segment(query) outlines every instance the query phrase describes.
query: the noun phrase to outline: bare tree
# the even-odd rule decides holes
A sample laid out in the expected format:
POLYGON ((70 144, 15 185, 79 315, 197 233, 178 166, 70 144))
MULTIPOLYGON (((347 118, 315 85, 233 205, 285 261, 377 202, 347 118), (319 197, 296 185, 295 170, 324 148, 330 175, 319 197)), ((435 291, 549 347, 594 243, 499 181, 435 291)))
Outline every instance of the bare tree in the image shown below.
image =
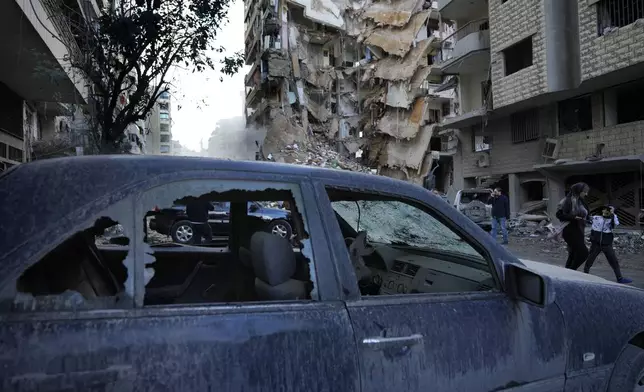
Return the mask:
MULTIPOLYGON (((69 63, 93 85, 92 105, 89 109, 91 117, 95 122, 95 132, 101 134, 97 139, 101 152, 120 152, 125 144, 125 131, 128 125, 145 119, 162 93, 170 90, 168 72, 172 67, 181 66, 197 72, 216 68, 208 53, 224 54, 224 48, 213 46, 217 31, 227 20, 227 12, 231 0, 120 0, 92 22, 79 18, 74 30, 77 42, 82 50, 70 51, 69 63)), ((244 63, 241 52, 219 61, 220 71, 226 75, 234 75, 244 63)))

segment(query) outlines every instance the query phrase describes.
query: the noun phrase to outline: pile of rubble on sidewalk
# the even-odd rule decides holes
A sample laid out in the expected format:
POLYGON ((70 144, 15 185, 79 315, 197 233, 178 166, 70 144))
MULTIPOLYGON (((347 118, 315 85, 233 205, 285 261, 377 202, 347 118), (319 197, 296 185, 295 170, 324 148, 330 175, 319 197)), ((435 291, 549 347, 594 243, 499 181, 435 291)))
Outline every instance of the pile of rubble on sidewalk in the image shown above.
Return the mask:
POLYGON ((376 170, 363 165, 337 152, 328 143, 325 137, 321 135, 314 135, 303 143, 295 143, 287 145, 274 154, 269 154, 265 158, 271 161, 286 163, 305 165, 362 172, 376 174, 376 170))
MULTIPOLYGON (((508 221, 508 228, 514 236, 534 238, 537 241, 543 241, 547 240, 557 245, 556 241, 549 240, 548 236, 555 232, 558 225, 552 221, 546 211, 547 207, 547 202, 543 200, 541 201, 532 201, 523 204, 516 217, 508 221)), ((632 230, 618 229, 615 231, 614 246, 617 252, 623 254, 636 254, 644 252, 644 232, 632 230)), ((587 235, 591 229, 587 227, 587 235)), ((559 245, 563 244, 561 240, 559 245)))

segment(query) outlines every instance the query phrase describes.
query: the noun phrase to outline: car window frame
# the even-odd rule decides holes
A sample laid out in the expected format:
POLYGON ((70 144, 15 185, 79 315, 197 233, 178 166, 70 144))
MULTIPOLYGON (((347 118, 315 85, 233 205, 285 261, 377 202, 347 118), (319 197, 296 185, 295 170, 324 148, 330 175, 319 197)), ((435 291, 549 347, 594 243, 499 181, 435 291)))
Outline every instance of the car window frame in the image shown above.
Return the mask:
MULTIPOLYGON (((20 264, 24 267, 17 271, 15 275, 6 278, 4 282, 12 282, 14 287, 24 271, 37 263, 78 232, 91 228, 100 217, 107 217, 116 221, 122 226, 130 241, 127 255, 123 262, 129 275, 124 283, 124 294, 119 300, 119 307, 77 309, 45 310, 18 312, 14 311, 6 311, 0 308, 0 322, 11 321, 36 320, 56 320, 93 318, 97 315, 106 314, 124 315, 135 307, 134 300, 134 282, 133 275, 135 260, 135 246, 137 234, 135 228, 135 224, 132 213, 136 197, 130 195, 122 199, 114 201, 110 206, 104 207, 104 200, 96 200, 89 204, 76 209, 61 220, 44 228, 42 232, 50 232, 51 226, 60 226, 60 222, 75 222, 80 214, 95 210, 99 206, 104 208, 97 213, 93 213, 81 222, 68 225, 63 234, 59 236, 47 246, 28 256, 26 261, 20 264)), ((109 199, 114 195, 106 195, 105 199, 109 199)), ((29 247, 29 242, 22 247, 29 247)), ((16 257, 20 257, 19 253, 16 257)))
POLYGON ((348 275, 340 278, 343 285, 350 285, 351 289, 347 291, 345 300, 354 301, 379 301, 393 299, 394 304, 405 298, 415 298, 420 299, 429 297, 464 296, 491 296, 506 295, 501 273, 498 265, 494 260, 492 254, 485 244, 478 240, 470 233, 429 203, 415 197, 404 194, 394 193, 377 187, 361 188, 352 187, 337 181, 316 181, 315 186, 316 194, 319 200, 319 206, 326 222, 328 233, 330 240, 337 244, 341 243, 343 248, 334 255, 339 259, 335 262, 346 267, 341 269, 348 275), (327 193, 327 188, 333 188, 344 191, 369 194, 380 197, 393 199, 417 207, 422 206, 426 213, 430 214, 441 223, 464 239, 472 248, 481 253, 490 268, 490 272, 495 282, 497 291, 430 293, 421 293, 392 295, 362 296, 359 290, 358 281, 352 266, 348 251, 341 233, 341 229, 336 217, 329 197, 327 193))
MULTIPOLYGON (((234 303, 234 307, 282 306, 294 304, 318 303, 334 299, 340 299, 339 289, 333 287, 335 274, 331 264, 319 261, 327 259, 326 252, 327 245, 320 235, 321 220, 314 208, 315 204, 306 201, 314 197, 309 178, 304 176, 240 171, 202 171, 184 173, 179 177, 170 175, 162 176, 154 181, 154 185, 146 187, 136 198, 134 211, 135 231, 143 231, 143 220, 135 218, 144 214, 143 197, 159 187, 191 181, 214 181, 245 182, 254 183, 259 188, 261 183, 273 185, 284 184, 299 190, 299 198, 294 194, 295 201, 298 207, 298 211, 307 223, 309 249, 307 256, 312 259, 314 276, 312 276, 315 297, 311 300, 255 302, 242 302, 234 303)), ((170 309, 188 309, 197 307, 218 308, 231 307, 230 303, 183 304, 166 306, 144 306, 143 301, 145 293, 145 286, 143 285, 144 253, 145 244, 141 242, 136 250, 135 259, 135 264, 137 279, 135 279, 135 308, 140 309, 157 309, 161 312, 170 309)), ((267 189, 271 186, 262 185, 261 189, 267 189)))

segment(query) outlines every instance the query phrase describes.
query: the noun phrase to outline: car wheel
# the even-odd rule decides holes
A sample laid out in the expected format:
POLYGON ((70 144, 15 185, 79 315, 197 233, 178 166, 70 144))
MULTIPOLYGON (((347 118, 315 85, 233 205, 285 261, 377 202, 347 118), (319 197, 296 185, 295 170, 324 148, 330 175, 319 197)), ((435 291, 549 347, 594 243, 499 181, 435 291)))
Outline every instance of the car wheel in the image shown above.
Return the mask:
POLYGON ((190 221, 179 221, 173 225, 171 230, 171 234, 173 241, 178 243, 185 244, 189 244, 193 242, 194 238, 194 227, 190 221))
POLYGON ((636 346, 628 344, 622 352, 617 360, 609 382, 607 392, 640 392, 644 391, 644 350, 636 346))
POLYGON ((268 228, 271 233, 279 236, 283 238, 290 239, 292 235, 292 227, 287 221, 283 220, 276 220, 271 222, 268 228))

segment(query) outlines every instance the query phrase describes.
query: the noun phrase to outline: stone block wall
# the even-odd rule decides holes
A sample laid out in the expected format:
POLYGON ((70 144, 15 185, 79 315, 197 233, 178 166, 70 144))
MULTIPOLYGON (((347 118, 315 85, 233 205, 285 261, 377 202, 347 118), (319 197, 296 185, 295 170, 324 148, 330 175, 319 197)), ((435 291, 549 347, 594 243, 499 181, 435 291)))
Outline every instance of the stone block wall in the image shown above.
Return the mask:
POLYGON ((578 0, 579 28, 581 56, 581 72, 582 80, 586 80, 606 74, 644 61, 644 20, 619 28, 603 36, 599 36, 598 25, 597 8, 602 1, 588 6, 587 0, 578 0))
POLYGON ((544 163, 541 157, 544 146, 544 139, 556 135, 556 105, 550 105, 539 108, 539 124, 542 137, 538 140, 520 143, 513 143, 511 134, 510 117, 506 117, 489 122, 485 130, 486 134, 492 137, 491 148, 489 152, 490 158, 490 166, 485 168, 478 167, 476 163, 480 152, 472 152, 472 129, 462 130, 460 134, 462 150, 462 172, 464 177, 470 177, 527 172, 533 171, 533 165, 544 163))
POLYGON ((603 155, 607 157, 613 157, 644 154, 644 121, 639 121, 625 124, 621 124, 609 127, 596 128, 588 131, 562 135, 559 138, 561 145, 558 159, 584 160, 589 156, 594 154, 596 149, 597 144, 604 143, 603 155))
POLYGON ((491 55, 493 102, 495 108, 501 107, 540 95, 546 91, 547 82, 546 75, 545 28, 544 14, 542 1, 528 0, 514 0, 503 2, 499 0, 489 0, 489 11, 491 42, 491 55), (533 65, 506 77, 503 50, 528 37, 532 37, 533 55, 533 65))

